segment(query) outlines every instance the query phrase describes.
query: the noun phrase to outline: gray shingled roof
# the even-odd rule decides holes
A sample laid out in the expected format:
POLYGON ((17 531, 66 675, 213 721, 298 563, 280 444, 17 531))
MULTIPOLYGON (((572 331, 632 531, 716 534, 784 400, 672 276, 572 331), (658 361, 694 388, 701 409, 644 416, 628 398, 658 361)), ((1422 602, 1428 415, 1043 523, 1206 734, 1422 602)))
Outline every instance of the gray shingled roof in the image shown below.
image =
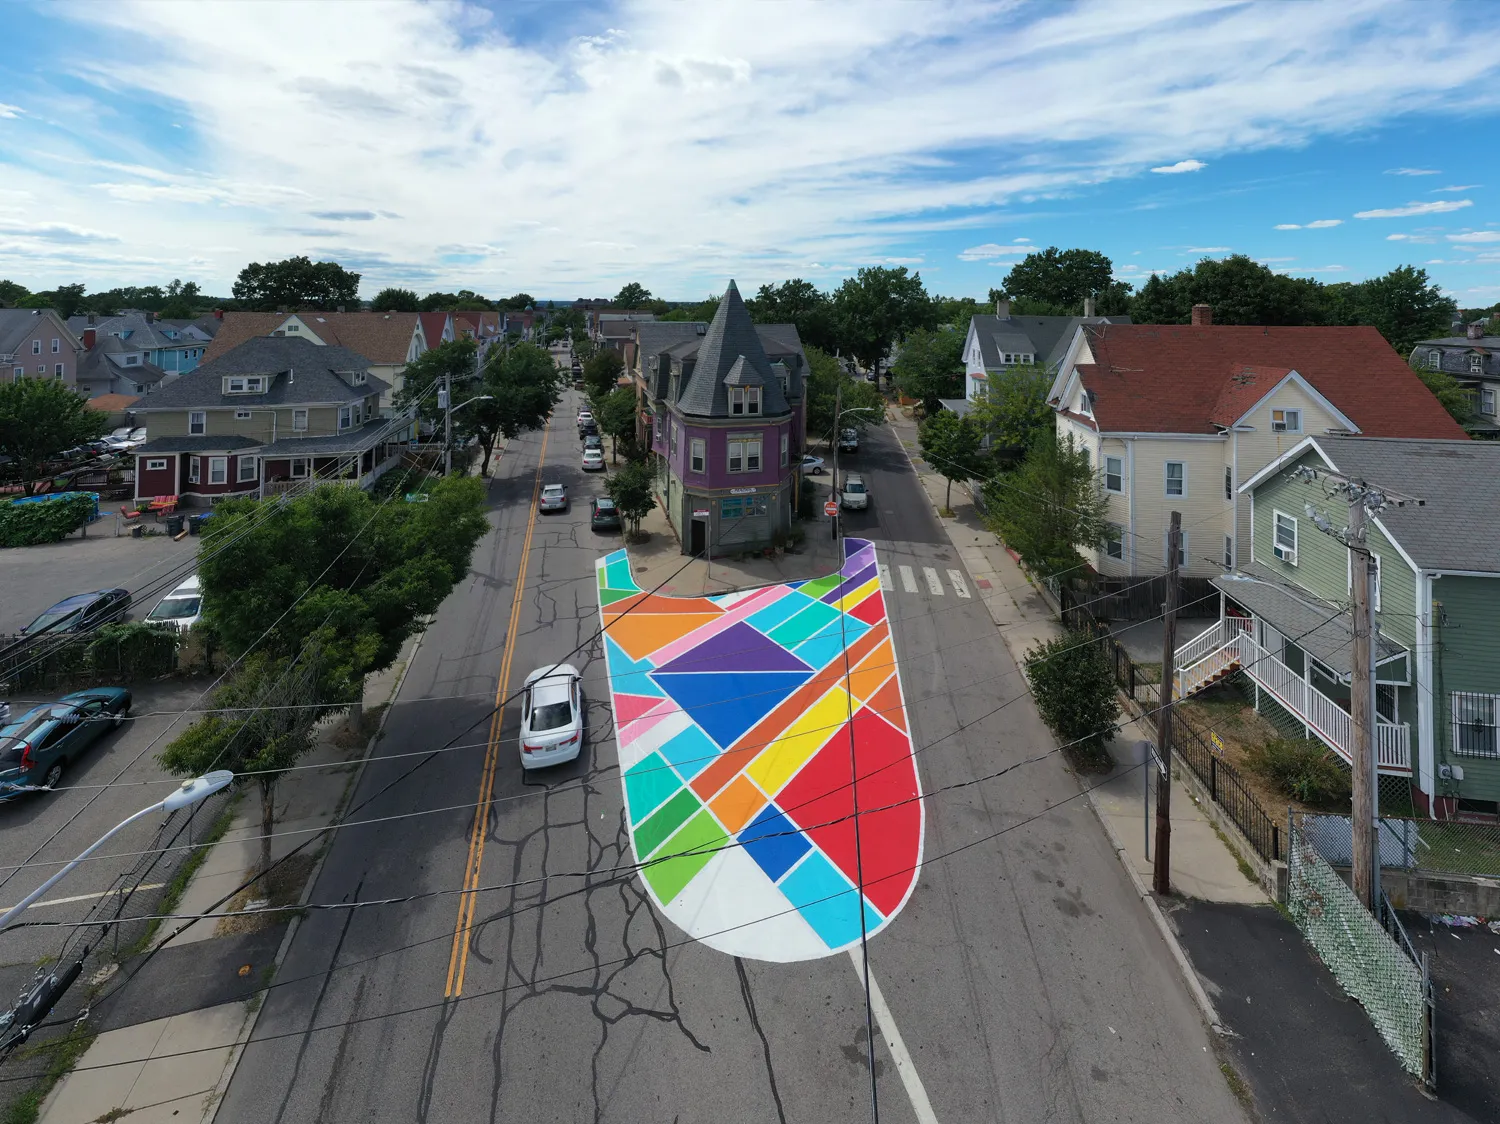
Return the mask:
MULTIPOLYGON (((43 319, 47 319, 48 310, 32 309, 0 309, 0 354, 10 354, 15 352, 21 341, 27 337, 43 319)), ((70 347, 76 345, 76 341, 68 341, 70 347)))
POLYGON ((159 410, 207 407, 246 407, 291 404, 345 403, 387 390, 386 382, 369 374, 365 384, 352 387, 338 372, 358 371, 367 372, 371 364, 367 359, 345 348, 332 345, 321 346, 297 337, 256 336, 152 393, 144 410, 159 410), (272 375, 269 391, 263 395, 223 394, 221 379, 227 375, 272 375))
POLYGON ((162 379, 168 372, 154 364, 144 361, 134 365, 126 365, 113 358, 128 353, 133 353, 141 349, 130 342, 111 335, 97 340, 95 346, 87 352, 78 368, 77 379, 82 382, 113 378, 117 375, 123 376, 142 386, 154 384, 162 379))
POLYGON ((182 452, 194 453, 231 451, 258 447, 261 443, 253 438, 229 435, 182 435, 153 438, 135 450, 135 455, 182 452))
POLYGON ((1488 335, 1475 339, 1471 339, 1463 335, 1418 341, 1417 346, 1477 347, 1487 350, 1500 350, 1500 336, 1494 335, 1488 335))
POLYGON ((325 455, 362 449, 375 441, 390 435, 392 425, 388 419, 376 419, 358 428, 335 435, 299 438, 282 438, 262 449, 261 455, 268 457, 325 455))
POLYGON ((1106 323, 1129 324, 1130 316, 1033 316, 1013 315, 1006 320, 993 315, 975 315, 971 319, 981 347, 982 359, 986 369, 997 369, 1003 366, 1003 353, 1033 353, 1038 363, 1050 366, 1060 362, 1078 326, 1106 323))
POLYGON ((1420 568, 1438 570, 1462 570, 1500 574, 1500 442, 1480 441, 1318 436, 1315 441, 1341 472, 1425 501, 1422 506, 1389 507, 1378 515, 1380 521, 1420 568))
POLYGON ((653 398, 665 398, 668 385, 668 365, 662 362, 654 376, 650 369, 649 359, 675 350, 684 345, 690 345, 695 350, 702 333, 706 332, 707 324, 703 322, 640 322, 636 324, 639 362, 642 374, 647 378, 653 398))
POLYGON ((773 417, 790 413, 790 407, 777 378, 773 376, 761 338, 732 279, 698 350, 695 366, 686 386, 682 388, 676 406, 684 415, 704 417, 729 417, 728 390, 724 380, 741 358, 762 378, 764 384, 762 414, 773 417))
POLYGON ((69 318, 67 322, 69 329, 79 336, 85 329, 94 328, 99 338, 111 337, 120 332, 128 331, 130 335, 126 342, 128 346, 144 350, 188 347, 199 341, 181 338, 174 339, 166 335, 145 313, 123 313, 113 317, 97 317, 91 324, 87 315, 77 315, 69 318))

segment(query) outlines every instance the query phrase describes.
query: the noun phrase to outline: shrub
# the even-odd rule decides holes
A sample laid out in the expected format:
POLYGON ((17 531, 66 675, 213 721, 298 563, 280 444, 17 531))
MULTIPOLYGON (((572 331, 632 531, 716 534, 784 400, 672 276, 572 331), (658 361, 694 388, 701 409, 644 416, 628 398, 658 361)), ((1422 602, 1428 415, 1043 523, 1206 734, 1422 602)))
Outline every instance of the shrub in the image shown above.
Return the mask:
POLYGON ((1113 669, 1101 643, 1084 632, 1072 631, 1029 652, 1024 659, 1024 668, 1042 719, 1069 747, 1070 754, 1078 764, 1093 768, 1107 768, 1113 763, 1105 744, 1112 739, 1120 708, 1113 677, 1113 669))
POLYGON ((800 486, 797 514, 800 519, 807 520, 816 519, 819 509, 816 498, 816 486, 811 479, 803 476, 800 486))
POLYGON ((16 503, 0 503, 0 547, 13 547, 56 542, 82 527, 93 513, 96 502, 91 494, 76 493, 36 502, 16 503))
POLYGON ((1278 738, 1247 749, 1246 758, 1248 766, 1274 784, 1282 793, 1310 806, 1324 808, 1348 808, 1352 790, 1350 774, 1341 761, 1320 742, 1304 739, 1278 738))

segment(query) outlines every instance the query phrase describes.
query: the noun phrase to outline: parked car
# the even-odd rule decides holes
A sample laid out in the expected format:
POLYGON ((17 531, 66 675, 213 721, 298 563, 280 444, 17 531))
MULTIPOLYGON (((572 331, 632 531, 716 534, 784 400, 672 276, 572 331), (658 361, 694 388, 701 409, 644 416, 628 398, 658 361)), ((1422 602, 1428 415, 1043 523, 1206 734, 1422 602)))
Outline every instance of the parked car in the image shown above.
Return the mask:
POLYGON ((868 508, 869 502, 869 495, 862 475, 855 473, 848 473, 845 477, 844 487, 837 497, 842 508, 848 510, 864 510, 868 508))
POLYGON ((590 526, 593 531, 621 530, 621 518, 613 500, 608 497, 598 497, 591 500, 590 526))
POLYGON ((586 472, 603 472, 606 468, 604 456, 601 449, 596 448, 584 448, 582 455, 582 470, 586 472))
POLYGON ((846 428, 841 431, 838 446, 840 452, 857 452, 859 448, 859 436, 858 431, 852 428, 846 428))
POLYGON ((0 801, 13 798, 29 787, 55 788, 69 764, 77 761, 81 754, 104 733, 119 726, 130 709, 131 693, 125 688, 102 687, 74 692, 56 701, 34 707, 0 728, 0 801))
POLYGON ((184 581, 165 596, 145 618, 146 623, 168 625, 185 632, 200 620, 202 599, 199 580, 196 575, 184 581))
POLYGON ((147 430, 143 427, 128 430, 122 434, 118 429, 104 439, 104 445, 107 451, 114 452, 125 452, 133 450, 145 442, 147 430))
POLYGON ((131 593, 122 587, 73 595, 51 606, 21 630, 21 634, 29 636, 87 631, 100 625, 125 619, 131 604, 131 593))
POLYGON ((534 769, 575 760, 581 751, 584 735, 583 715, 584 709, 580 672, 571 664, 558 664, 535 670, 526 677, 522 693, 522 718, 520 736, 521 762, 523 769, 534 769))
POLYGON ((577 416, 577 423, 580 427, 587 423, 596 421, 591 410, 585 407, 579 409, 577 416))
POLYGON ((824 462, 823 458, 808 454, 803 456, 800 465, 801 471, 805 474, 813 475, 820 474, 823 470, 824 462))
POLYGON ((579 434, 580 438, 585 438, 590 435, 599 435, 599 430, 596 422, 592 420, 579 425, 579 434))
POLYGON ((539 511, 545 513, 561 511, 565 512, 569 510, 570 502, 565 486, 560 484, 549 484, 544 486, 541 492, 539 503, 539 511))
POLYGON ((596 433, 590 433, 583 436, 583 444, 585 449, 591 448, 602 449, 602 438, 596 433))

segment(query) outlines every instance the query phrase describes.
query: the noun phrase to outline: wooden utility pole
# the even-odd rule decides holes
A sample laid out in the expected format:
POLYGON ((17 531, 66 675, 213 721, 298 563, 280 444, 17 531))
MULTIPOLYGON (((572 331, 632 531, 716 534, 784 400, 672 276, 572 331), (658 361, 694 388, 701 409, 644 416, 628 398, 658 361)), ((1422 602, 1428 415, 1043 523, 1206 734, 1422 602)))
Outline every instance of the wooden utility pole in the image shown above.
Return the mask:
POLYGON ((1371 558, 1366 540, 1365 492, 1361 489, 1349 489, 1349 538, 1353 635, 1351 688, 1352 766, 1352 839, 1353 887, 1362 904, 1373 911, 1376 904, 1374 884, 1376 855, 1375 845, 1374 788, 1377 783, 1375 717, 1372 685, 1374 662, 1372 648, 1370 568, 1371 558))
POLYGON ((830 496, 839 506, 832 518, 831 538, 836 541, 839 537, 841 505, 840 501, 839 466, 839 430, 842 414, 841 401, 842 391, 841 385, 836 387, 835 410, 833 428, 833 445, 831 453, 832 469, 832 488, 830 496))
MULTIPOLYGON (((1175 620, 1179 597, 1179 555, 1181 548, 1181 513, 1172 511, 1167 543, 1168 563, 1166 598, 1163 621, 1164 625, 1162 674, 1157 717, 1157 744, 1163 772, 1159 777, 1156 813, 1156 849, 1153 872, 1153 889, 1157 894, 1166 895, 1171 893, 1170 869, 1171 713, 1175 681, 1175 620)), ((1146 769, 1154 768, 1149 758, 1145 763, 1146 769)))

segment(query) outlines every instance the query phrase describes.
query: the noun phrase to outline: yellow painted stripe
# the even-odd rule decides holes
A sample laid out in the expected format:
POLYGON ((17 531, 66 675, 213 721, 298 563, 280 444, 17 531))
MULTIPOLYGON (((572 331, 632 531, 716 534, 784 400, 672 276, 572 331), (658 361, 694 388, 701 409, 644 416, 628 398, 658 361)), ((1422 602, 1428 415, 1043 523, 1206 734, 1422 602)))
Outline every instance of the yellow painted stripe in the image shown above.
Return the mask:
POLYGON ((836 602, 832 603, 834 608, 847 612, 861 602, 879 587, 879 580, 878 576, 871 579, 854 590, 847 593, 836 602))
POLYGON ((849 694, 841 687, 834 687, 805 712, 782 735, 763 750, 744 771, 765 793, 776 794, 814 754, 836 734, 852 712, 849 694))

